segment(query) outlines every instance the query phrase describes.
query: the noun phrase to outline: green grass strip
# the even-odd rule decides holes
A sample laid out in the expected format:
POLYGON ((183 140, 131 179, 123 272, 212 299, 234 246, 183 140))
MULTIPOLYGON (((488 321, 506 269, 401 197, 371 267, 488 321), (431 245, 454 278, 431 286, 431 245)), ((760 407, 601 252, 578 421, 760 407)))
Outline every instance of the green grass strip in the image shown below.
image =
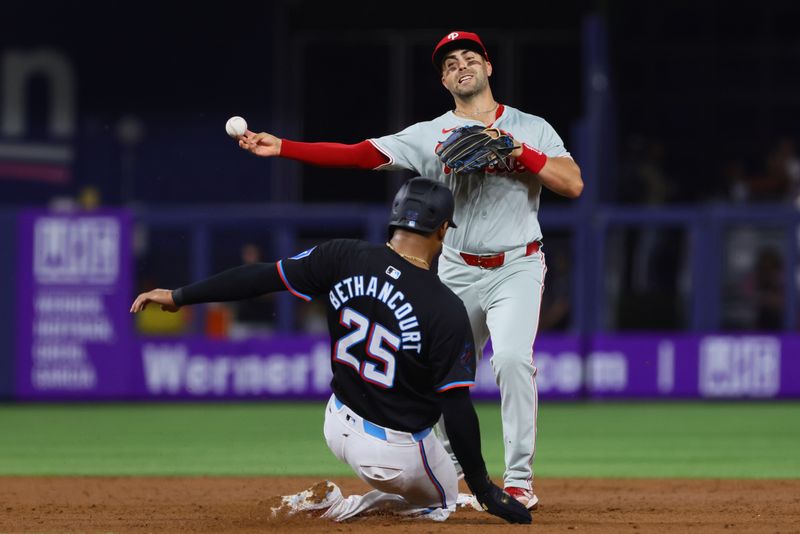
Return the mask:
MULTIPOLYGON (((301 475, 320 476, 351 475, 351 471, 328 451, 322 435, 323 403, 188 404, 130 404, 0 405, 0 475, 301 475)), ((538 477, 639 477, 800 478, 800 403, 544 403, 540 406, 539 437, 535 470, 538 477)), ((503 471, 502 433, 498 404, 477 404, 481 422, 484 455, 491 474, 498 477, 503 471)))

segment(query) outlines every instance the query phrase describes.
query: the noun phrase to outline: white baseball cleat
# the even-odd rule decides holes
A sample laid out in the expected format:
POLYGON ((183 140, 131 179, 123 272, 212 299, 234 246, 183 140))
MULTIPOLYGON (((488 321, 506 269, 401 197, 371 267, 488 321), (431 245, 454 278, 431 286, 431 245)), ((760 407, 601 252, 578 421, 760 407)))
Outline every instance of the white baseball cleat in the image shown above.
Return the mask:
POLYGON ((539 503, 539 499, 532 491, 524 488, 514 487, 507 487, 503 490, 530 510, 537 510, 539 503))
POLYGON ((342 494, 340 489, 337 485, 330 481, 322 481, 307 489, 296 494, 281 497, 279 502, 274 506, 270 506, 271 512, 273 517, 293 515, 299 512, 328 509, 342 499, 342 494))

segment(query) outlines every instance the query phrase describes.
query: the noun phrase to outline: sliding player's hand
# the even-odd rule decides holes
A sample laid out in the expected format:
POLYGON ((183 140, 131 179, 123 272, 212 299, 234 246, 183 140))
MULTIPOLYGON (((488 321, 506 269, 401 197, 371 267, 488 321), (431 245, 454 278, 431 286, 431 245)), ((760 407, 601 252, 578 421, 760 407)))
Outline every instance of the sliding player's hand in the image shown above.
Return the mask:
POLYGON ((162 310, 170 312, 177 312, 179 308, 175 303, 172 296, 172 290, 164 289, 156 289, 140 294, 133 303, 130 309, 130 313, 136 313, 145 309, 149 303, 153 302, 160 305, 162 310))

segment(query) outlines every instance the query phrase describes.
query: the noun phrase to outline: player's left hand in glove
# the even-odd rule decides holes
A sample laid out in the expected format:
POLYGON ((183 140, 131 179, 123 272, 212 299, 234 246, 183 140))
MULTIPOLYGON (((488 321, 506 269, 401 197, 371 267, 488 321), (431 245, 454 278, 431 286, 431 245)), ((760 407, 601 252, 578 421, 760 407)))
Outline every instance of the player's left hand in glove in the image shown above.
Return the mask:
POLYGON ((484 510, 511 523, 530 524, 532 519, 529 510, 514 498, 506 493, 489 479, 487 474, 481 477, 470 478, 467 483, 484 510))
POLYGON ((442 162, 455 173, 468 172, 482 170, 491 165, 501 165, 507 170, 511 170, 506 160, 515 148, 515 144, 512 137, 495 128, 486 128, 476 125, 456 128, 434 151, 442 162))

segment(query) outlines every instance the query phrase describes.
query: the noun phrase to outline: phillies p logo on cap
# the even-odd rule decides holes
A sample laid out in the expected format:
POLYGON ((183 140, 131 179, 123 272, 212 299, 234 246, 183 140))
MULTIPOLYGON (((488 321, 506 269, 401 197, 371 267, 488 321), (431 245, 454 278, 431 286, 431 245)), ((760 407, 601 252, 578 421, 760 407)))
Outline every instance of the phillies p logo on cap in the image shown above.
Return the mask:
POLYGON ((458 30, 449 33, 443 37, 435 47, 432 57, 433 64, 437 71, 441 69, 441 64, 447 52, 459 48, 463 48, 473 50, 483 55, 488 62, 489 59, 486 50, 479 36, 475 33, 458 30))

